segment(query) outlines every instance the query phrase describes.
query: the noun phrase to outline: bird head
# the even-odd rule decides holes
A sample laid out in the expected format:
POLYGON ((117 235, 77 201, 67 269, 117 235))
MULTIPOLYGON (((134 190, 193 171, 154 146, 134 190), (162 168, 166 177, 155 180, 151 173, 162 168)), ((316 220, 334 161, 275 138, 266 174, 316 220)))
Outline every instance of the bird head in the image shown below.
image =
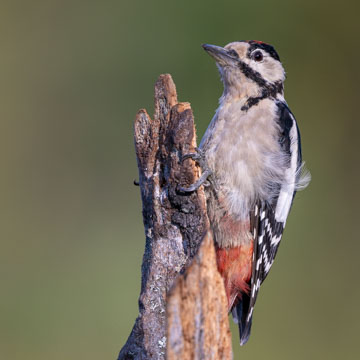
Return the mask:
POLYGON ((230 43, 224 47, 206 44, 202 47, 215 59, 221 75, 222 80, 224 84, 225 94, 229 93, 235 96, 258 96, 265 89, 277 88, 281 93, 283 88, 283 83, 285 79, 285 72, 280 60, 279 56, 274 47, 263 42, 253 41, 240 41, 230 43))

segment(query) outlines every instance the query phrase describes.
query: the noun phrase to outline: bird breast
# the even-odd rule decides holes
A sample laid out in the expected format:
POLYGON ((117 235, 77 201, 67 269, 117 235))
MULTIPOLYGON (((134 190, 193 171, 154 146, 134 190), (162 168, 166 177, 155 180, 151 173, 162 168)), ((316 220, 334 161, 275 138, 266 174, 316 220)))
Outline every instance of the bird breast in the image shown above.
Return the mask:
POLYGON ((204 151, 208 166, 213 172, 213 179, 216 187, 224 200, 226 209, 237 219, 246 219, 256 200, 264 199, 268 200, 278 195, 279 189, 283 182, 288 156, 282 151, 278 140, 280 130, 276 119, 278 118, 276 104, 269 99, 265 99, 247 111, 240 110, 245 102, 237 101, 223 102, 218 109, 199 147, 204 151))

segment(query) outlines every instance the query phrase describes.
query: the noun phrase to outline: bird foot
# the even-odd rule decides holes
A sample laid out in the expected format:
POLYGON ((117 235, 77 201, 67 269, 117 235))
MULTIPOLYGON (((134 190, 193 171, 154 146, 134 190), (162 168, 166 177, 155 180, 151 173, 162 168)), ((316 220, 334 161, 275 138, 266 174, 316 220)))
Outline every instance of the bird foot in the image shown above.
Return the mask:
POLYGON ((193 184, 188 187, 181 187, 180 185, 179 190, 182 192, 191 192, 195 191, 202 185, 206 187, 210 186, 210 183, 208 178, 212 175, 212 172, 208 167, 206 163, 204 152, 200 149, 199 148, 195 148, 196 152, 187 154, 184 155, 181 160, 182 162, 187 159, 191 158, 199 164, 202 171, 202 174, 200 178, 193 184))

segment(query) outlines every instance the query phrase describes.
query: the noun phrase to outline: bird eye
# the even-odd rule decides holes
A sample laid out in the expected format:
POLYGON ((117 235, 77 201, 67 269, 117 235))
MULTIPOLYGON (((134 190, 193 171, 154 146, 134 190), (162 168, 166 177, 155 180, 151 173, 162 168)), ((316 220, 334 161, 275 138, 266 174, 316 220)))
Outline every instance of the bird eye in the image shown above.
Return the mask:
POLYGON ((259 62, 263 60, 263 55, 261 51, 256 51, 252 54, 252 57, 255 61, 259 62))

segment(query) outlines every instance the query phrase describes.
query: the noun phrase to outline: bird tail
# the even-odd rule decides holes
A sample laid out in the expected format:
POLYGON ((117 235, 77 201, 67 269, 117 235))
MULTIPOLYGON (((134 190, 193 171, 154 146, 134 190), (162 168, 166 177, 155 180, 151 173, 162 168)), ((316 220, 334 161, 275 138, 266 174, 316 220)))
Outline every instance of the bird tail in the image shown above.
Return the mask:
POLYGON ((239 328, 240 344, 241 346, 246 344, 250 336, 252 321, 252 313, 249 312, 250 304, 250 297, 244 294, 239 302, 233 307, 232 311, 232 315, 235 323, 237 323, 239 328))

